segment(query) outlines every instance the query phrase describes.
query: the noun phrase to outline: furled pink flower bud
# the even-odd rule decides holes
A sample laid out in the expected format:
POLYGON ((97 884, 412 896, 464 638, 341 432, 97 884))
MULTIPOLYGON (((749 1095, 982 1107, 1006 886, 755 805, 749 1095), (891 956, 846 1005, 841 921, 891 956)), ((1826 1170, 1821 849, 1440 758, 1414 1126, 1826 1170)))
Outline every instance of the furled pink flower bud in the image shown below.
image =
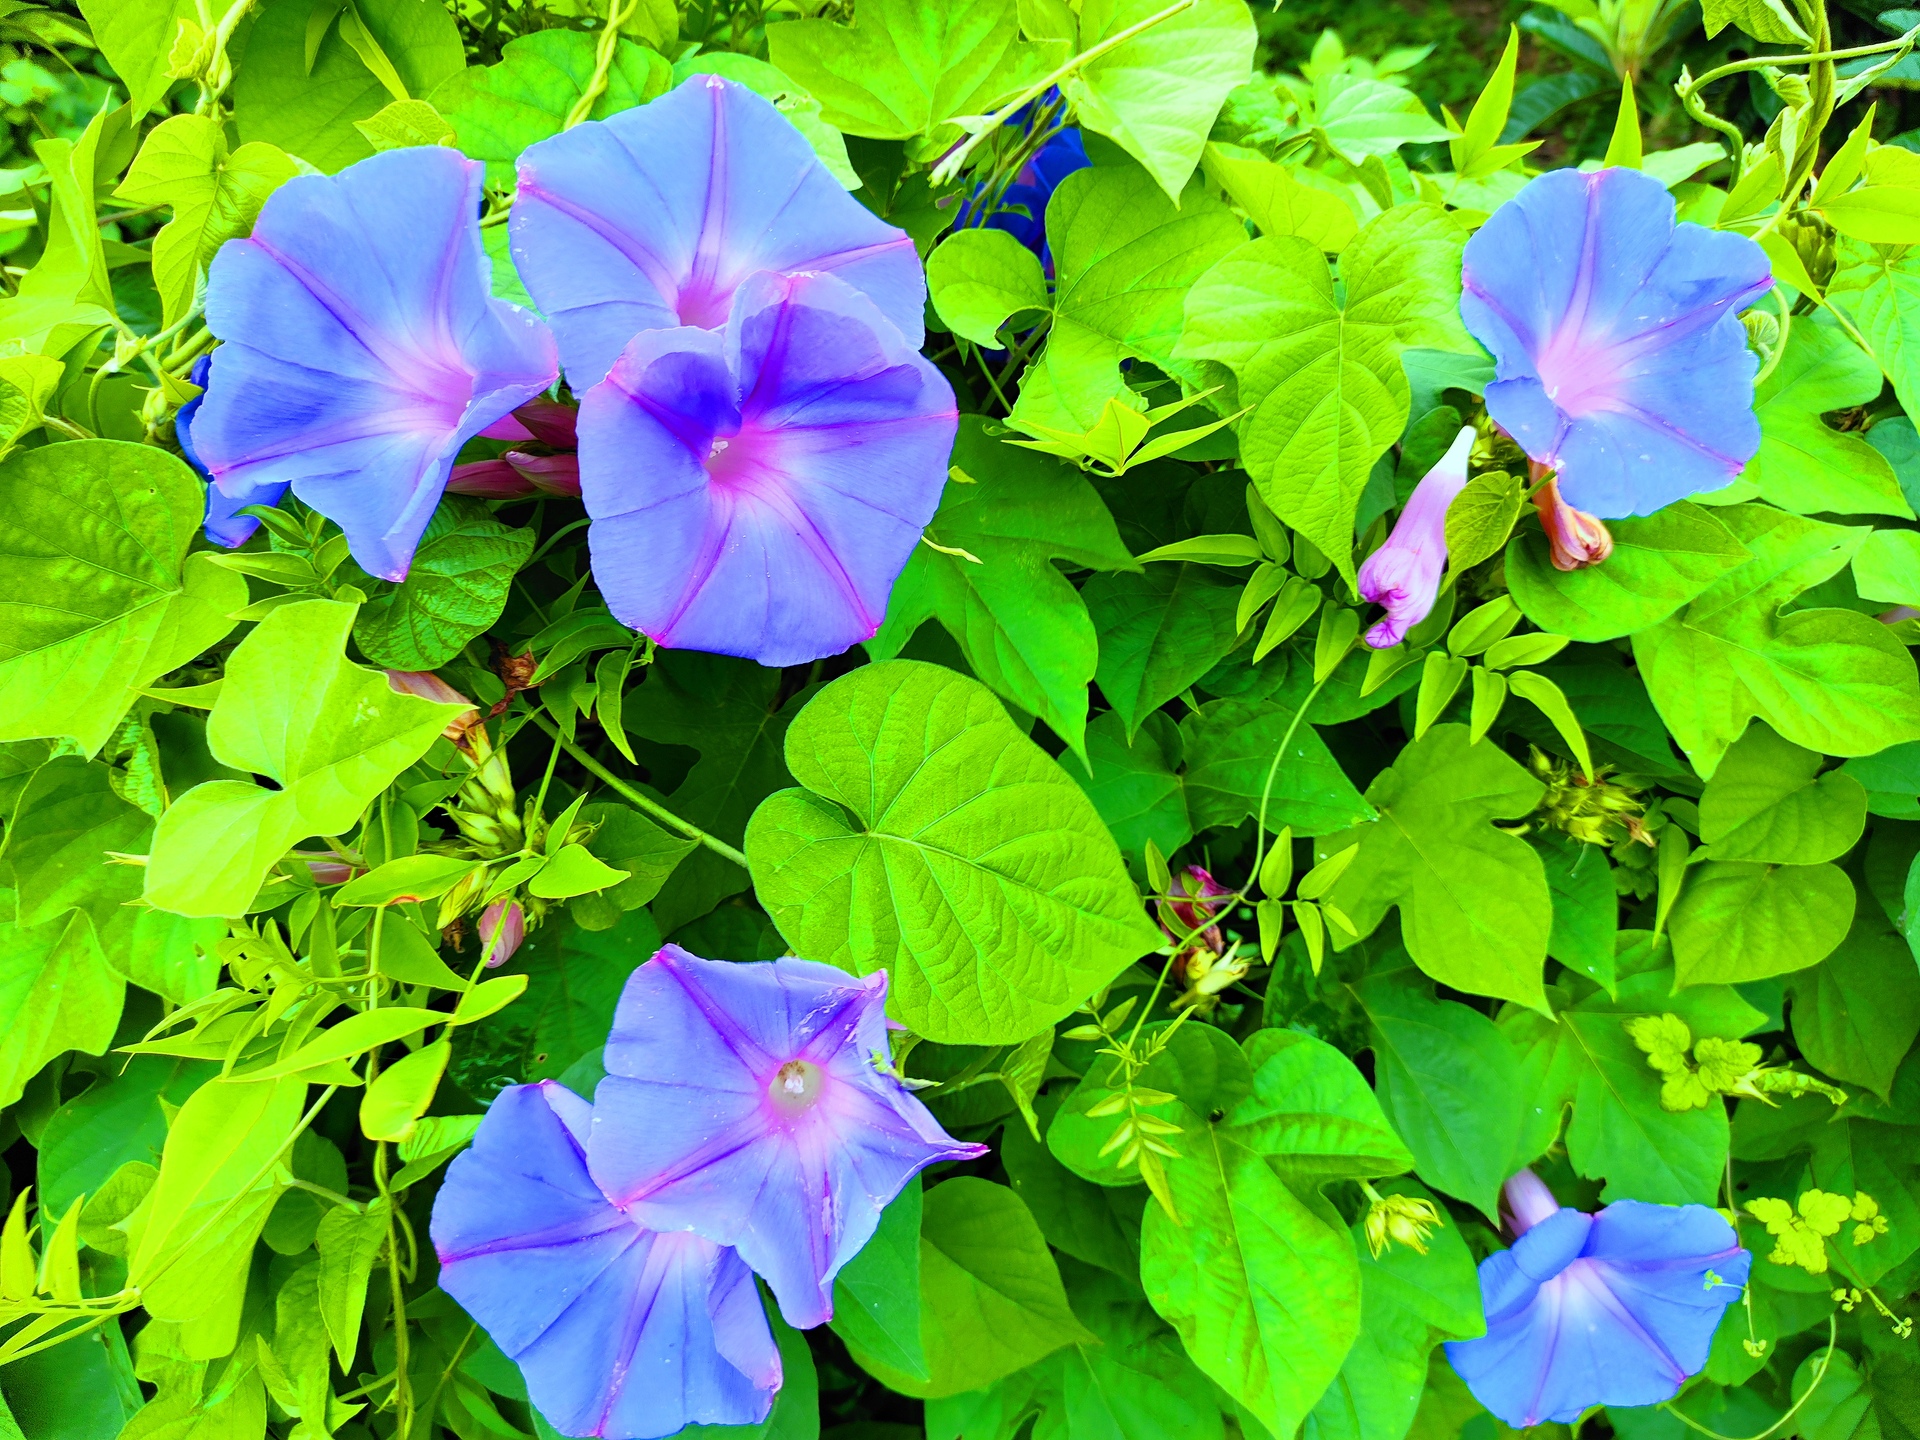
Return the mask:
POLYGON ((1470 452, 1476 435, 1472 427, 1464 427, 1446 453, 1417 484, 1385 544, 1368 557, 1358 571, 1358 588, 1363 598, 1386 607, 1387 615, 1366 633, 1366 644, 1378 650, 1398 645, 1410 629, 1430 613, 1437 598, 1441 576, 1447 561, 1445 525, 1447 510, 1466 484, 1470 452))
POLYGON ((518 949, 525 937, 525 917, 520 903, 499 899, 482 912, 478 929, 486 959, 486 968, 492 969, 504 964, 518 949))
POLYGON ((334 850, 314 852, 295 852, 294 857, 306 865, 314 882, 322 886, 342 885, 364 871, 364 867, 352 863, 339 856, 334 850))
POLYGON ((492 499, 515 499, 546 495, 556 495, 577 498, 581 495, 578 458, 573 452, 550 455, 536 455, 516 450, 495 459, 468 463, 455 467, 448 482, 448 492, 492 499))
POLYGON ((577 442, 576 425, 578 410, 574 407, 540 396, 525 403, 479 433, 482 438, 507 442, 536 442, 558 449, 573 449, 577 442))
POLYGON ((460 742, 474 726, 480 723, 480 713, 467 698, 431 672, 386 670, 390 688, 397 693, 408 694, 437 703, 456 704, 469 707, 453 719, 442 732, 445 739, 460 742))
POLYGON ((1191 864, 1175 877, 1167 908, 1181 932, 1181 937, 1208 926, 1224 907, 1224 902, 1219 898, 1231 895, 1231 891, 1217 882, 1205 868, 1191 864))
POLYGON ((1549 480, 1533 497, 1551 548, 1551 560, 1556 569, 1566 572, 1601 563, 1610 556, 1613 546, 1611 535, 1604 523, 1596 517, 1573 508, 1560 495, 1557 480, 1549 480))

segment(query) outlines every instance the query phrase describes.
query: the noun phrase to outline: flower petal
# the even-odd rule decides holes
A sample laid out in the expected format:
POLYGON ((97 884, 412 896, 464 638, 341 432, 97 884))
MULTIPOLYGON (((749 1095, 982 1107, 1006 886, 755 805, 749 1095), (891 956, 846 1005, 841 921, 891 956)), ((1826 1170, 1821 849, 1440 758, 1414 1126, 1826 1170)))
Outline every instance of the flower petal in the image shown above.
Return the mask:
POLYGON ((482 167, 443 147, 419 147, 383 152, 331 177, 298 177, 270 196, 249 239, 228 242, 211 265, 207 306, 208 325, 225 343, 213 354, 206 398, 193 423, 192 444, 210 473, 230 497, 291 485, 300 498, 340 524, 360 565, 382 578, 402 579, 462 443, 549 385, 557 371, 552 339, 535 317, 491 297, 477 223, 482 167))
POLYGON ((793 958, 757 963, 711 962, 669 945, 628 979, 604 1056, 609 1074, 597 1089, 589 1154, 594 1179, 639 1222, 662 1229, 687 1229, 738 1252, 767 1281, 789 1322, 804 1329, 831 1318, 833 1276, 872 1236, 881 1211, 913 1175, 936 1160, 976 1157, 984 1148, 953 1141, 896 1079, 877 1068, 886 1058, 883 975, 858 980, 835 968, 793 958))
POLYGON ((1555 469, 1569 504, 1602 517, 1650 513, 1680 497, 1728 484, 1758 448, 1760 432, 1751 408, 1757 360, 1747 348, 1738 312, 1772 283, 1765 254, 1750 238, 1675 221, 1674 201, 1663 185, 1641 172, 1616 168, 1587 173, 1563 169, 1538 177, 1495 213, 1466 246, 1462 318, 1497 358, 1497 378, 1485 394, 1490 414, 1536 461, 1555 469))
POLYGON ((689 1423, 750 1424, 765 1418, 780 1380, 779 1356, 741 1257, 690 1234, 658 1234, 640 1228, 605 1199, 588 1174, 583 1153, 589 1114, 587 1103, 554 1082, 509 1088, 495 1100, 469 1151, 455 1159, 435 1203, 431 1235, 441 1262, 441 1284, 481 1325, 523 1372, 534 1404, 562 1434, 629 1440, 673 1434, 689 1423))
POLYGON ((725 334, 686 328, 649 332, 634 338, 607 379, 582 398, 579 481, 590 517, 593 572, 615 616, 664 645, 744 656, 774 667, 823 658, 873 636, 883 618, 891 587, 938 505, 957 420, 951 388, 866 299, 832 276, 760 274, 739 289, 725 334))
POLYGON ((1569 1422, 1592 1405, 1639 1406, 1666 1400, 1703 1367, 1722 1311, 1740 1292, 1751 1262, 1722 1216, 1704 1206, 1671 1207, 1622 1200, 1592 1218, 1565 1208, 1525 1231, 1511 1249, 1488 1256, 1479 1269, 1489 1325, 1485 1337, 1446 1345, 1449 1360, 1481 1403, 1509 1425, 1521 1429, 1544 1421, 1569 1422))
POLYGON ((571 386, 580 393, 603 378, 632 338, 641 331, 686 326, 712 329, 726 322, 735 290, 757 270, 831 272, 870 297, 917 350, 923 338, 924 275, 910 239, 856 202, 820 163, 807 141, 767 100, 719 76, 695 75, 667 95, 602 122, 587 122, 528 148, 518 163, 519 189, 512 217, 512 253, 533 297, 554 326, 571 386))

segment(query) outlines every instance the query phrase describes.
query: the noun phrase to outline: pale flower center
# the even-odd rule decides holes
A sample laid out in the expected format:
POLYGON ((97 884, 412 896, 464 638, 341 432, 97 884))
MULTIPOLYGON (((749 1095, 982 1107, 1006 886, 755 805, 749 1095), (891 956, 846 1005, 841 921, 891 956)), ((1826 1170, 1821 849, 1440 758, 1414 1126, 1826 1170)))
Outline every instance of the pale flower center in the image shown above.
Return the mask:
POLYGON ((776 1073, 768 1087, 769 1097, 782 1109, 790 1111, 803 1111, 812 1107, 818 1100, 823 1087, 824 1075, 820 1067, 810 1062, 796 1059, 784 1063, 776 1073))

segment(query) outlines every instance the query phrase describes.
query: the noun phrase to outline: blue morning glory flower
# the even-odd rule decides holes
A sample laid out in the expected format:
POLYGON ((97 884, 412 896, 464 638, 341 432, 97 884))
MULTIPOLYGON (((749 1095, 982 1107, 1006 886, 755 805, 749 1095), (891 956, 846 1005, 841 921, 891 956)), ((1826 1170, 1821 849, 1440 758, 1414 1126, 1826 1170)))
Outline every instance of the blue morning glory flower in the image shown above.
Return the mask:
POLYGON ((658 100, 599 122, 586 122, 528 148, 518 161, 518 191, 510 223, 513 256, 529 292, 554 327, 570 385, 581 393, 604 377, 631 340, 641 332, 687 326, 713 330, 727 321, 738 286, 759 272, 829 272, 867 296, 916 351, 923 342, 925 278, 911 239, 855 201, 817 158, 807 141, 771 103, 737 83, 712 75, 695 75, 658 100))
POLYGON ((441 1266, 440 1283, 520 1368, 534 1406, 563 1435, 645 1440, 676 1433, 689 1424, 754 1425, 765 1418, 783 1378, 780 1359, 750 1272, 737 1253, 686 1232, 663 1234, 644 1229, 598 1190, 584 1160, 592 1107, 554 1081, 508 1088, 494 1100, 469 1149, 452 1162, 431 1214, 431 1235, 441 1266))
POLYGON ((873 636, 884 617, 891 588, 939 505, 958 417, 951 387, 873 302, 830 274, 784 276, 761 272, 738 287, 724 332, 685 327, 643 332, 626 347, 609 377, 584 395, 579 422, 579 474, 588 514, 592 570, 614 616, 659 644, 743 656, 777 667, 830 656, 873 636))
MULTIPOLYGON (((212 355, 205 397, 190 421, 190 449, 231 506, 275 502, 286 487, 342 527, 356 561, 375 577, 402 580, 463 442, 550 385, 557 371, 552 338, 536 317, 493 297, 478 228, 482 167, 443 147, 416 147, 380 153, 333 176, 296 177, 267 199, 250 237, 226 243, 210 267, 206 312, 209 328, 224 342, 212 355)), ((210 534, 237 533, 216 501, 210 534)))
POLYGON ((1594 1215, 1561 1207, 1538 1177, 1525 1169, 1508 1181, 1503 1195, 1516 1237, 1514 1245, 1483 1260, 1479 1270, 1487 1323, 1485 1336, 1446 1344, 1448 1359, 1477 1399, 1506 1424, 1519 1430, 1543 1422, 1571 1423, 1592 1406, 1643 1406, 1665 1401, 1704 1366, 1722 1311, 1741 1294, 1752 1261, 1727 1221, 1712 1208, 1618 1201, 1594 1215))
POLYGON ((1752 400, 1757 359, 1748 348, 1738 312, 1773 284, 1766 255, 1751 238, 1676 221, 1675 201, 1659 181, 1637 170, 1611 168, 1587 173, 1564 169, 1538 176, 1493 215, 1466 245, 1461 312, 1467 326, 1493 354, 1498 369, 1484 396, 1490 416, 1541 466, 1552 470, 1567 505, 1599 517, 1645 516, 1686 495, 1722 488, 1737 476, 1761 443, 1752 400))
POLYGON ((859 979, 831 966, 794 958, 754 963, 708 962, 670 944, 632 974, 619 1001, 604 1060, 609 1073, 596 1090, 589 1158, 595 1180, 635 1221, 665 1230, 687 1230, 734 1248, 770 1286, 788 1323, 807 1329, 831 1318, 834 1276, 873 1236, 881 1211, 913 1176, 935 1161, 977 1159, 987 1147, 953 1140, 891 1072, 884 1009, 888 978, 881 972, 859 979))

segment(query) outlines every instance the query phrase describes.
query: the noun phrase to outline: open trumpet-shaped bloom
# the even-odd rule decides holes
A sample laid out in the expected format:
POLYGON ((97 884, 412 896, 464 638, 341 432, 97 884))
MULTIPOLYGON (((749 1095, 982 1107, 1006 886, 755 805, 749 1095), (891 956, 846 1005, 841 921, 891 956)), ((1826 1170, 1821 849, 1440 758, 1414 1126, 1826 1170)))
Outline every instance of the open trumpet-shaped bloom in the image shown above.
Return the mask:
POLYGON ((870 301, 831 275, 783 276, 762 272, 735 293, 730 322, 721 333, 684 326, 635 336, 608 378, 583 397, 580 419, 580 481, 589 516, 592 570, 614 616, 661 644, 742 656, 773 666, 812 661, 872 637, 884 616, 890 589, 938 505, 957 421, 953 392, 937 371, 870 301))
POLYGON ((1479 1269, 1487 1323, 1484 1337, 1447 1344, 1448 1359, 1478 1400, 1503 1421, 1517 1430, 1546 1421, 1569 1423, 1592 1405, 1644 1406, 1668 1399, 1706 1363, 1712 1337, 1726 1305, 1738 1298, 1752 1262, 1726 1220, 1713 1208, 1618 1201, 1594 1215, 1559 1206, 1545 1185, 1528 1170, 1508 1181, 1504 1195, 1517 1237, 1511 1248, 1488 1256, 1479 1269))
POLYGON ((1417 484, 1386 542, 1363 562, 1357 575, 1359 592, 1365 599, 1386 607, 1387 615, 1366 633, 1366 643, 1373 648, 1391 648, 1432 611, 1448 556, 1444 527, 1448 509, 1466 485, 1475 430, 1465 426, 1445 454, 1417 484))
POLYGON ((296 177, 269 197, 249 239, 230 241, 211 264, 207 301, 207 324, 224 343, 213 355, 206 396, 191 424, 192 448, 222 493, 244 505, 290 485, 297 497, 341 525, 357 562, 376 577, 402 579, 463 442, 551 384, 557 370, 552 338, 536 318, 489 295, 489 268, 477 227, 482 167, 447 148, 417 147, 377 154, 332 177, 296 177))
POLYGON ((1688 495, 1725 486, 1760 446, 1760 428, 1752 408, 1757 360, 1748 349, 1738 311, 1772 285, 1766 254, 1747 237, 1675 221, 1675 202, 1659 181, 1636 170, 1612 168, 1586 173, 1563 169, 1537 177, 1492 216, 1466 245, 1461 315, 1497 360, 1496 379, 1486 390, 1488 412, 1537 462, 1554 470, 1567 504, 1603 518, 1648 514, 1688 495))
POLYGON ((765 99, 719 76, 696 75, 659 99, 601 122, 587 122, 528 148, 518 162, 519 187, 512 218, 512 254, 532 296, 553 325, 570 383, 581 392, 604 377, 633 337, 643 331, 689 326, 711 330, 727 321, 736 289, 757 271, 832 273, 870 298, 916 350, 923 340, 924 275, 910 239, 855 201, 821 164, 802 135, 765 99))
POLYGON ((639 1222, 664 1230, 687 1230, 733 1248, 768 1282, 788 1322, 804 1329, 831 1318, 833 1278, 873 1235, 881 1211, 913 1175, 935 1161, 977 1158, 986 1147, 954 1141, 890 1072, 886 1037, 884 973, 857 979, 830 966, 793 958, 754 963, 712 962, 670 944, 632 974, 620 1000, 604 1057, 608 1073, 596 1092, 589 1156, 594 1179, 639 1222))
POLYGON ((441 1263, 440 1283, 522 1369, 533 1405, 564 1435, 643 1440, 675 1433, 690 1423, 753 1424, 765 1418, 782 1379, 780 1359, 748 1268, 736 1253, 687 1232, 663 1234, 642 1229, 602 1194, 588 1174, 585 1157, 591 1107, 551 1081, 503 1090, 483 1120, 471 1149, 453 1161, 434 1207, 430 1233, 441 1263))

